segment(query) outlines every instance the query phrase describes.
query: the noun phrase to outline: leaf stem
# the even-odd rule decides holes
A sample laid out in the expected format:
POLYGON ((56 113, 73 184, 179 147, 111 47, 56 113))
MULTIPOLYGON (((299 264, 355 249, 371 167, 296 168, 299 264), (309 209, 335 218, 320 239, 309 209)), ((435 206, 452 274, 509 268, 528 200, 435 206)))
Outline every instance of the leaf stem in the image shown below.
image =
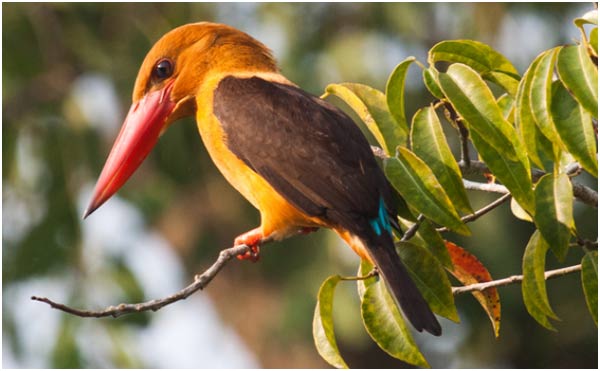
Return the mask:
POLYGON ((340 276, 340 280, 345 281, 356 281, 365 280, 373 277, 378 276, 379 272, 378 272, 377 268, 373 268, 367 275, 361 276, 350 276, 344 277, 346 276, 340 276))

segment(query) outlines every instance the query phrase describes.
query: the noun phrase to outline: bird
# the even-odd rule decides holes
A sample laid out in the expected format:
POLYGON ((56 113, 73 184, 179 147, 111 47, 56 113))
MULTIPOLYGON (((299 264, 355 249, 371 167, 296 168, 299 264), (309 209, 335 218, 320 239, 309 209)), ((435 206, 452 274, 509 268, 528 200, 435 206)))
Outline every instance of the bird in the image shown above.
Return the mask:
POLYGON ((238 29, 220 23, 200 22, 180 26, 168 32, 155 43, 143 61, 134 84, 131 106, 99 177, 84 218, 88 216, 117 192, 141 164, 170 125, 184 117, 195 116, 199 133, 210 157, 227 181, 260 212, 261 225, 235 238, 234 245, 246 244, 251 249, 238 258, 253 260, 258 259, 260 242, 267 240, 282 240, 299 232, 308 233, 319 228, 328 228, 336 232, 359 256, 374 265, 407 319, 418 332, 425 331, 437 336, 441 335, 441 326, 413 281, 395 249, 392 229, 399 229, 394 191, 373 154, 369 143, 359 128, 347 114, 327 101, 308 93, 282 75, 270 50, 258 40, 238 29))

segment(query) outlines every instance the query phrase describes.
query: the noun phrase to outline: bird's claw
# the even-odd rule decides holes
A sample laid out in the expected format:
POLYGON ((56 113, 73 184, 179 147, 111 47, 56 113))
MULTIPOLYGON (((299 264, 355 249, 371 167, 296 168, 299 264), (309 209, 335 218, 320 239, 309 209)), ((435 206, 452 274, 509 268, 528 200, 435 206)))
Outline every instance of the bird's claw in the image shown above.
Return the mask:
POLYGON ((259 245, 251 245, 253 246, 249 246, 249 251, 245 252, 245 253, 237 255, 237 259, 242 260, 249 260, 252 262, 257 262, 260 258, 260 249, 259 245))
POLYGON ((238 260, 249 260, 253 262, 257 262, 260 257, 260 249, 259 244, 263 237, 261 228, 256 228, 237 237, 234 242, 234 245, 244 245, 249 246, 250 250, 242 254, 237 255, 238 260))

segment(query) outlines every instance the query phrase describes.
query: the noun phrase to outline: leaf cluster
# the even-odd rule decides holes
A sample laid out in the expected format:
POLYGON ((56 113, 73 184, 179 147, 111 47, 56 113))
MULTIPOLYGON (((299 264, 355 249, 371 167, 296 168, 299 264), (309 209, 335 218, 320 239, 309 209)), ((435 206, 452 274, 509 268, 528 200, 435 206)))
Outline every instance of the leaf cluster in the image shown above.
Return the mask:
MULTIPOLYGON (((516 217, 533 223, 536 228, 522 254, 523 300, 530 315, 545 328, 554 329, 550 320, 558 319, 550 305, 546 289, 545 272, 547 251, 551 252, 562 263, 573 246, 581 247, 581 283, 591 315, 597 325, 597 251, 589 249, 578 234, 573 216, 575 177, 584 172, 598 178, 597 145, 598 91, 597 46, 597 11, 593 10, 574 21, 583 36, 578 44, 561 46, 545 51, 535 58, 522 77, 508 59, 488 45, 472 40, 441 41, 429 50, 427 67, 411 56, 400 63, 389 77, 385 92, 361 84, 345 83, 328 85, 324 96, 335 95, 353 110, 373 135, 383 153, 383 167, 387 178, 406 204, 398 219, 407 231, 404 236, 397 236, 397 251, 434 313, 456 322, 459 321, 448 273, 464 285, 492 281, 490 273, 473 254, 445 239, 441 232, 452 231, 462 235, 471 235, 466 223, 487 212, 474 213, 466 189, 468 178, 476 164, 490 184, 500 184, 511 199, 511 209, 516 217), (413 64, 420 66, 424 84, 435 99, 431 104, 418 110, 409 124, 404 107, 405 85, 408 69, 413 64), (454 157, 439 116, 441 112, 463 145, 459 159, 454 157), (594 25, 588 36, 583 24, 594 25), (470 147, 477 151, 477 159, 471 158, 470 147)), ((418 348, 402 315, 383 282, 369 273, 374 267, 362 260, 357 278, 363 325, 376 344, 393 357, 417 366, 426 367, 428 363, 418 348)), ((348 279, 332 275, 320 287, 313 325, 313 334, 319 354, 334 367, 347 367, 336 343, 333 326, 333 294, 338 283, 348 279)), ((500 334, 500 299, 496 287, 472 292, 489 317, 496 337, 500 334)), ((595 202, 585 202, 588 206, 597 208, 597 193, 587 190, 595 196, 595 202)))

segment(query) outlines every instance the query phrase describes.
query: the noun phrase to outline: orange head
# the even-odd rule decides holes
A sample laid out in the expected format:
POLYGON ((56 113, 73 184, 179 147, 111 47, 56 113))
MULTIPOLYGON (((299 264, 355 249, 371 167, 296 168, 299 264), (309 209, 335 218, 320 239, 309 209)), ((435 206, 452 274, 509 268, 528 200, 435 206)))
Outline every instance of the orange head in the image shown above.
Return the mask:
POLYGON ((112 196, 128 179, 148 155, 166 128, 175 120, 195 114, 197 94, 207 76, 218 73, 253 72, 277 72, 276 64, 269 50, 262 44, 245 33, 225 25, 204 22, 181 26, 167 33, 154 45, 145 58, 139 71, 133 92, 132 105, 100 175, 91 201, 84 215, 85 218, 112 196))

